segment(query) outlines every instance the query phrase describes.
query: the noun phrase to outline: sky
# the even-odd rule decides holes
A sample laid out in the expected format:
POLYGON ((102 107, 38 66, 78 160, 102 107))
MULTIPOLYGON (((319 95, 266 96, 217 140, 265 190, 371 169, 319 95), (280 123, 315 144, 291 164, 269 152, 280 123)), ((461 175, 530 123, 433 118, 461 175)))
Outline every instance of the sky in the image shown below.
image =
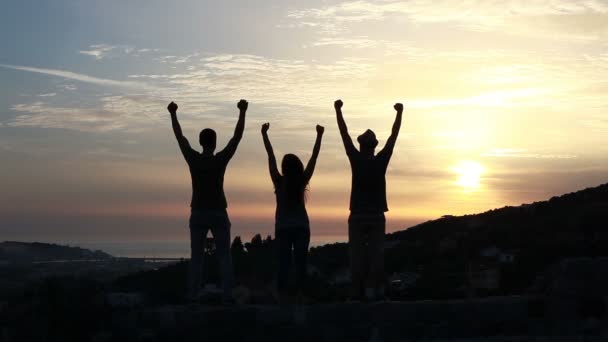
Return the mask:
POLYGON ((191 179, 172 132, 166 105, 175 100, 184 132, 196 149, 198 132, 207 126, 216 129, 220 148, 231 138, 238 114, 236 104, 242 97, 250 102, 244 137, 227 171, 225 183, 233 234, 249 240, 254 233, 273 234, 275 201, 260 132, 261 123, 271 122, 270 134, 277 156, 295 152, 305 163, 311 155, 317 123, 327 127, 307 202, 313 242, 346 241, 351 170, 337 131, 333 100, 343 99, 345 119, 354 138, 368 128, 375 130, 382 147, 395 117, 394 102, 405 103, 404 122, 387 175, 388 195, 387 231, 396 231, 444 215, 472 214, 499 207, 533 202, 606 182, 608 143, 608 0, 407 1, 375 0, 345 1, 260 1, 60 0, 54 1, 8 0, 3 2, 0 22, 0 240, 51 241, 187 241, 191 179))

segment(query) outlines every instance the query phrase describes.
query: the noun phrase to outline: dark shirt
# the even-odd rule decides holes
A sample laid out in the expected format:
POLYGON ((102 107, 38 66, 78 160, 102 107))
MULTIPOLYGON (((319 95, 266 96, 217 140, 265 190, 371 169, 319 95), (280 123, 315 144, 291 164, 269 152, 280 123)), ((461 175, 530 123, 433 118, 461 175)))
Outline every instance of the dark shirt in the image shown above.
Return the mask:
POLYGON ((284 177, 280 176, 274 181, 276 199, 277 205, 275 215, 275 224, 277 228, 286 228, 302 226, 309 226, 309 221, 303 196, 297 199, 290 197, 287 191, 284 177))
POLYGON ((385 176, 390 158, 390 154, 383 151, 370 158, 366 158, 358 151, 354 151, 348 154, 351 166, 352 174, 350 205, 350 211, 358 213, 382 213, 388 211, 386 195, 386 183, 385 176))
POLYGON ((231 156, 223 150, 212 156, 206 156, 196 151, 188 146, 188 148, 182 149, 183 154, 188 164, 192 182, 192 194, 191 207, 194 209, 227 209, 227 204, 223 187, 226 168, 231 156))

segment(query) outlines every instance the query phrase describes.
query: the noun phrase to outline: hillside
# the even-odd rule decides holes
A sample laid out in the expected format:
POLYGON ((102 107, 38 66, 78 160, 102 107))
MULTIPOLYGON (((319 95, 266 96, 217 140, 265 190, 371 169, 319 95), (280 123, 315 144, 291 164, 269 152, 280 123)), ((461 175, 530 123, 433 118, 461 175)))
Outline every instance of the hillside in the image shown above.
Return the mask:
POLYGON ((0 260, 12 262, 28 262, 47 261, 70 260, 95 260, 111 258, 113 256, 101 251, 92 251, 84 248, 67 246, 45 243, 33 242, 33 243, 9 241, 0 242, 0 260))
POLYGON ((493 245, 506 249, 528 248, 535 245, 599 239, 604 238, 606 233, 605 225, 608 220, 608 183, 599 186, 551 198, 550 200, 537 202, 514 207, 505 207, 488 211, 480 214, 460 216, 445 216, 439 219, 423 223, 405 230, 389 234, 387 238, 394 241, 420 241, 427 245, 435 245, 443 242, 447 250, 450 239, 461 247, 478 248, 493 245))

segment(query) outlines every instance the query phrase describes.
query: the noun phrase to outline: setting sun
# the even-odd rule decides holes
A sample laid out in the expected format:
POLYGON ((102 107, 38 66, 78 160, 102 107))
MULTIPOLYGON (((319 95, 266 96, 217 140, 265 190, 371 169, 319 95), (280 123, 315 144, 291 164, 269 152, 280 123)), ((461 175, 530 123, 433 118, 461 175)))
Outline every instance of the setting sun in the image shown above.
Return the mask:
POLYGON ((480 187, 480 183, 481 175, 485 172, 485 168, 477 162, 473 161, 462 161, 451 169, 456 173, 458 177, 456 183, 463 188, 468 191, 474 191, 480 187))

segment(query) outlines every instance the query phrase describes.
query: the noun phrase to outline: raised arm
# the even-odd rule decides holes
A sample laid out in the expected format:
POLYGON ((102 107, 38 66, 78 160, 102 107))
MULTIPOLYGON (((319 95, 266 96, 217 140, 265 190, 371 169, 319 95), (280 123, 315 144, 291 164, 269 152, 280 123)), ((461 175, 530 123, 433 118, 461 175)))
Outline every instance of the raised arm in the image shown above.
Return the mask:
POLYGON ((277 167, 276 158, 270 141, 268 136, 269 124, 270 123, 266 123, 262 125, 261 131, 265 148, 268 155, 268 163, 270 175, 272 180, 275 185, 280 178, 280 174, 277 167))
POLYGON ((393 106, 397 113, 395 120, 393 125, 391 134, 386 143, 384 147, 378 154, 386 155, 389 157, 391 156, 400 130, 402 120, 403 106, 401 103, 397 103, 393 106))
POLYGON ((171 101, 167 108, 171 116, 172 127, 179 146, 182 153, 187 160, 193 151, 188 141, 184 136, 182 132, 181 126, 177 118, 177 113, 178 105, 171 101))
POLYGON ((320 150, 322 138, 324 131, 324 127, 317 124, 316 128, 317 134, 315 143, 313 149, 312 155, 308 163, 304 172, 304 175, 307 182, 311 179, 315 169, 316 163, 320 150))
POLYGON ((217 153, 223 155, 229 160, 233 156, 242 138, 244 130, 245 124, 245 117, 248 106, 248 102, 242 99, 238 102, 237 106, 239 110, 239 118, 236 125, 233 137, 230 140, 225 148, 221 152, 217 153))
POLYGON ((357 151, 348 132, 346 124, 343 117, 342 110, 343 102, 340 100, 336 100, 334 103, 334 108, 335 108, 338 125, 340 133, 347 155, 350 155, 357 151))

